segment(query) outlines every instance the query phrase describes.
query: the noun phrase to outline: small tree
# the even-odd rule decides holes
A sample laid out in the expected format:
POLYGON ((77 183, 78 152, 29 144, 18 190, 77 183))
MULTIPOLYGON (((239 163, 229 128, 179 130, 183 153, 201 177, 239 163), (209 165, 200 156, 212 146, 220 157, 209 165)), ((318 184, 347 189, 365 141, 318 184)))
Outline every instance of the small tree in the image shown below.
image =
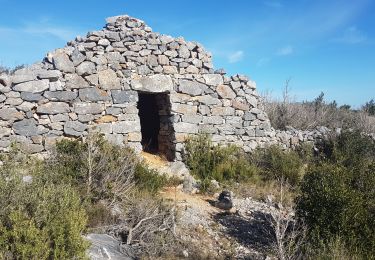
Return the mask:
POLYGON ((375 116, 375 103, 374 99, 369 100, 371 101, 365 102, 367 103, 363 106, 362 110, 363 109, 368 115, 375 116))
POLYGON ((274 240, 274 249, 277 255, 280 260, 285 260, 300 259, 302 255, 302 246, 305 241, 306 232, 306 228, 303 222, 298 222, 295 218, 295 210, 293 206, 288 206, 285 200, 284 194, 288 189, 288 185, 282 177, 279 182, 279 188, 278 195, 279 195, 276 208, 272 206, 273 201, 268 201, 272 209, 269 216, 269 222, 273 232, 274 240))

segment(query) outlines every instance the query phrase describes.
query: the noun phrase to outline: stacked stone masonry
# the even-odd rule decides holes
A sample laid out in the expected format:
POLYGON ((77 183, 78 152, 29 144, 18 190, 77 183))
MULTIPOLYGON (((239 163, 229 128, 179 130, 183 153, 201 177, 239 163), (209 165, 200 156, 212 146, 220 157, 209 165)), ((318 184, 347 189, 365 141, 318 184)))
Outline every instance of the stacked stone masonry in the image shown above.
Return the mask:
POLYGON ((127 144, 140 152, 142 136, 138 105, 139 95, 143 93, 156 94, 160 119, 159 150, 171 160, 180 160, 185 140, 188 135, 200 133, 210 133, 214 142, 223 144, 231 143, 242 147, 248 152, 256 147, 277 141, 276 131, 272 129, 266 113, 260 109, 255 83, 243 75, 227 76, 223 70, 214 70, 210 54, 199 43, 188 42, 183 39, 155 33, 142 21, 128 16, 107 17, 107 24, 102 30, 89 32, 86 37, 78 37, 65 47, 49 53, 42 62, 16 71, 13 75, 0 75, 0 149, 7 150, 12 142, 19 142, 31 153, 47 153, 59 139, 69 137, 85 137, 91 130, 103 133, 108 140, 117 144, 127 144))

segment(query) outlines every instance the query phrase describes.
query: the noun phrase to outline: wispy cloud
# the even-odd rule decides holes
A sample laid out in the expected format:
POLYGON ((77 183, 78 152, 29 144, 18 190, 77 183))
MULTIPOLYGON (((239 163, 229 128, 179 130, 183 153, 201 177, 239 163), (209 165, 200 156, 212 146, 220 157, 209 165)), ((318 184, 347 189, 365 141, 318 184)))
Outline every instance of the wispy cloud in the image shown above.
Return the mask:
POLYGON ((290 55, 294 52, 294 48, 292 46, 288 45, 288 46, 283 47, 277 50, 276 55, 281 56, 285 56, 290 55))
POLYGON ((57 38, 61 40, 67 41, 72 40, 80 33, 75 29, 62 26, 57 26, 53 24, 47 19, 44 18, 37 21, 31 22, 27 22, 20 26, 16 27, 0 27, 0 34, 16 34, 20 35, 22 34, 26 34, 34 36, 52 36, 57 38))
POLYGON ((334 39, 334 41, 343 43, 352 44, 357 44, 366 41, 367 37, 355 26, 351 26, 347 28, 346 28, 342 36, 338 38, 334 39))
POLYGON ((283 6, 281 2, 279 1, 274 0, 270 0, 268 1, 264 1, 263 4, 269 7, 275 8, 279 8, 283 6))
POLYGON ((270 58, 264 57, 262 58, 261 58, 257 61, 256 66, 258 67, 262 67, 267 65, 271 60, 270 58))
POLYGON ((34 25, 30 24, 21 29, 23 32, 31 34, 46 35, 51 35, 56 37, 65 41, 73 40, 77 35, 77 32, 71 29, 62 27, 53 26, 49 26, 43 27, 44 26, 34 25))
POLYGON ((228 59, 229 63, 236 63, 242 60, 244 56, 244 52, 241 50, 237 50, 239 51, 234 52, 230 54, 229 53, 228 59))

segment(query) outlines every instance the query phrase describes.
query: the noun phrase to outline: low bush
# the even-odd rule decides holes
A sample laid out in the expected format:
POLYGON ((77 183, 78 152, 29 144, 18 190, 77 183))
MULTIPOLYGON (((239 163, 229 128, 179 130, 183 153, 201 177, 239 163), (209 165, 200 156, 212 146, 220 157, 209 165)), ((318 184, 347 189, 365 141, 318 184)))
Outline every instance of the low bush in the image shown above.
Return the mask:
POLYGON ((168 180, 166 176, 162 175, 161 175, 155 170, 151 169, 145 164, 141 162, 136 165, 135 170, 134 176, 135 180, 135 184, 137 185, 138 189, 145 190, 151 193, 155 193, 157 192, 163 187, 167 184, 168 180))
POLYGON ((23 153, 16 147, 9 153, 0 155, 1 164, 0 169, 0 259, 84 259, 88 243, 83 239, 82 234, 87 228, 104 231, 110 226, 114 227, 121 224, 125 230, 134 229, 133 239, 129 239, 131 247, 141 252, 148 251, 150 256, 165 251, 170 237, 170 225, 174 219, 174 215, 168 215, 173 210, 154 196, 167 182, 167 178, 150 169, 138 159, 136 155, 130 148, 113 145, 108 142, 100 135, 93 134, 82 140, 64 140, 57 143, 56 151, 47 160, 39 161, 23 153), (140 223, 132 222, 131 217, 138 215, 142 217, 144 212, 145 220, 139 219, 140 223), (147 247, 140 243, 138 239, 147 242, 147 247), (168 224, 168 233, 164 224, 168 224), (153 220, 150 224, 149 217, 153 220))
POLYGON ((118 236, 122 239, 124 249, 130 250, 132 254, 143 259, 154 259, 157 257, 169 254, 177 250, 176 246, 178 242, 175 234, 176 216, 176 209, 170 203, 158 198, 154 194, 144 190, 134 189, 120 206, 123 212, 118 224, 111 226, 109 232, 118 236))
POLYGON ((371 100, 365 104, 361 110, 357 110, 351 109, 350 105, 346 105, 338 106, 336 101, 328 102, 324 99, 324 93, 322 93, 313 100, 300 102, 295 101, 291 96, 289 86, 290 81, 287 79, 282 100, 276 100, 268 95, 263 97, 263 101, 264 109, 268 116, 273 127, 277 129, 286 130, 289 126, 298 129, 313 129, 319 126, 325 126, 329 128, 356 129, 362 132, 373 133, 375 132, 374 117, 374 101, 371 100))
POLYGON ((97 201, 104 200, 110 205, 122 199, 134 184, 134 172, 139 161, 136 155, 130 148, 114 145, 105 140, 102 135, 95 134, 87 137, 85 141, 73 140, 63 140, 57 143, 57 147, 55 155, 47 162, 55 171, 56 178, 68 180, 81 191, 87 200, 97 201))
POLYGON ((335 237, 326 241, 321 240, 318 247, 311 247, 311 245, 305 245, 303 259, 312 260, 323 260, 327 259, 340 260, 358 260, 367 259, 363 256, 362 256, 357 252, 353 252, 348 249, 346 245, 340 237, 335 237))
POLYGON ((201 186, 202 190, 207 190, 212 180, 216 180, 220 182, 241 181, 249 180, 257 178, 257 168, 251 164, 246 155, 240 148, 232 145, 226 146, 220 146, 214 145, 208 135, 203 134, 201 135, 194 136, 187 140, 186 144, 185 161, 190 170, 193 175, 201 180, 201 186))
POLYGON ((375 256, 375 152, 375 143, 369 138, 356 132, 347 132, 338 137, 326 140, 321 143, 319 160, 309 167, 301 185, 301 193, 297 200, 297 211, 299 219, 303 220, 309 227, 309 235, 311 242, 315 247, 320 248, 322 243, 330 241, 336 237, 340 237, 342 242, 348 250, 362 256, 367 259, 375 256))
POLYGON ((5 160, 4 164, 0 169, 0 259, 63 259, 84 258, 88 244, 81 235, 85 229, 87 216, 84 209, 81 204, 79 196, 69 185, 61 183, 57 184, 47 181, 41 168, 35 168, 31 169, 29 164, 29 171, 24 171, 26 163, 21 164, 14 161, 9 162, 5 160))
POLYGON ((303 160, 296 151, 291 150, 287 151, 282 150, 279 146, 273 146, 263 149, 258 149, 252 156, 252 160, 258 167, 262 176, 265 180, 279 180, 277 181, 285 180, 295 188, 299 183, 303 174, 304 169, 304 165, 303 160))

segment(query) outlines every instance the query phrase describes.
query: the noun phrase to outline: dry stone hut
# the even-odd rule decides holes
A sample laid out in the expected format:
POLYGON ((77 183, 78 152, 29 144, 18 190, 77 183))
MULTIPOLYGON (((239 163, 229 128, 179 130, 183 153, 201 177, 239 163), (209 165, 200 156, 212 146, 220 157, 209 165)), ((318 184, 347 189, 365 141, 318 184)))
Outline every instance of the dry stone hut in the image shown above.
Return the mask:
POLYGON ((233 143, 250 150, 269 141, 275 134, 265 113, 258 108, 259 100, 254 82, 242 75, 228 76, 221 70, 214 71, 211 56, 200 44, 152 32, 150 28, 142 21, 125 15, 108 18, 105 27, 101 30, 88 33, 86 37, 78 37, 65 47, 49 53, 42 62, 16 71, 13 75, 0 75, 0 148, 5 151, 13 141, 20 142, 32 153, 43 153, 49 150, 58 139, 66 137, 79 137, 87 135, 91 129, 102 133, 111 141, 120 144, 127 144, 138 150, 144 149, 158 152, 164 155, 170 160, 180 160, 184 141, 188 135, 203 132, 211 134, 214 142, 221 143, 233 143))

